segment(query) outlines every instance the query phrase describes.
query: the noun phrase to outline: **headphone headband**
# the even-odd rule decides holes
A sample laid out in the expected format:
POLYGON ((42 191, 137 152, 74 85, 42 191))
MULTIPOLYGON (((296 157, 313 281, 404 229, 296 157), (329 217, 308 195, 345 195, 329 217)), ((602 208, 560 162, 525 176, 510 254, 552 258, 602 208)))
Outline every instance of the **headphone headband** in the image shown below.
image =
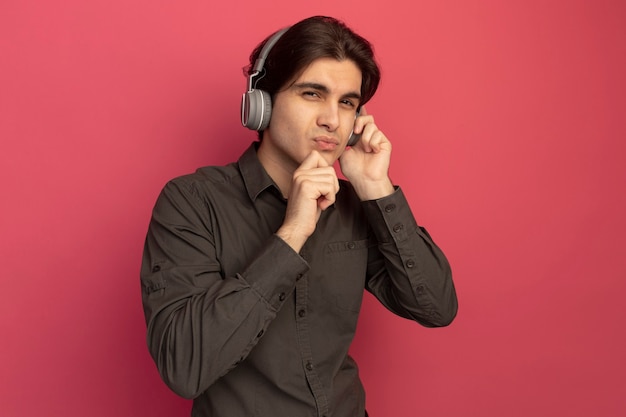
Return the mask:
POLYGON ((265 61, 271 50, 276 43, 289 28, 288 27, 280 30, 275 33, 265 44, 259 54, 256 60, 252 70, 251 77, 254 76, 262 71, 264 66, 265 61))

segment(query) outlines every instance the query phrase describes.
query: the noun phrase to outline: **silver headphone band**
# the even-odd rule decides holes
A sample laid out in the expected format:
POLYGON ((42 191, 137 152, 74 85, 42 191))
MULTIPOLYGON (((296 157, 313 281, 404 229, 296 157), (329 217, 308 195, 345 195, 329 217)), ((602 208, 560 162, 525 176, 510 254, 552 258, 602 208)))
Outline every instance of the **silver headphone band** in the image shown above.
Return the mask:
POLYGON ((271 50, 276 43, 289 28, 289 27, 282 29, 278 31, 266 42, 258 56, 256 60, 251 73, 249 76, 248 91, 252 91, 255 86, 253 86, 254 79, 263 71, 265 61, 271 50))

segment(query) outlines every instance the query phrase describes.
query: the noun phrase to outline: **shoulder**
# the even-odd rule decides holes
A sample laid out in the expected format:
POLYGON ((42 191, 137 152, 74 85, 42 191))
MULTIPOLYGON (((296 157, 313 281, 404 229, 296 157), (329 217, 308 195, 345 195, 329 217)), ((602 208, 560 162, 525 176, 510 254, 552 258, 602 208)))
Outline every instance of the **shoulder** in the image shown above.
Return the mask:
POLYGON ((223 193, 227 190, 231 190, 240 186, 242 182, 240 174, 235 162, 224 166, 208 166, 199 168, 193 173, 182 175, 174 178, 167 182, 163 189, 163 193, 171 193, 184 194, 188 196, 192 196, 200 200, 205 200, 207 196, 217 193, 223 193))

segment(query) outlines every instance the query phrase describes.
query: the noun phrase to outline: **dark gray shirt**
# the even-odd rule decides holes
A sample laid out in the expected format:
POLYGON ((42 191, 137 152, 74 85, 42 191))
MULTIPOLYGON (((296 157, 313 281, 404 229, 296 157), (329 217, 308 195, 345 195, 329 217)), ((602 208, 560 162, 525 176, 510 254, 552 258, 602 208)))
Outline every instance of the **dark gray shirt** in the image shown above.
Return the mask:
POLYGON ((417 225, 401 189, 380 200, 361 202, 348 182, 342 180, 335 204, 323 212, 315 231, 298 254, 274 234, 283 222, 287 202, 260 163, 253 144, 234 165, 200 168, 196 173, 172 180, 165 186, 156 203, 147 236, 141 272, 143 302, 147 328, 149 349, 164 381, 176 394, 194 399, 193 416, 243 417, 358 417, 363 416, 365 398, 355 362, 348 355, 362 301, 365 288, 393 313, 431 327, 448 325, 457 313, 457 302, 448 261, 423 228, 417 225))

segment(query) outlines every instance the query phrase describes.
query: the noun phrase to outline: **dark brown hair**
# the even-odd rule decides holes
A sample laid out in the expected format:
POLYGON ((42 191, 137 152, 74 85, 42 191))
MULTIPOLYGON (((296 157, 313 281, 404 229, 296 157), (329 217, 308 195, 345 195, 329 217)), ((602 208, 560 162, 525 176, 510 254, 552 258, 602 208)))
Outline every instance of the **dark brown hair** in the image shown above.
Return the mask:
MULTIPOLYGON (((265 62, 264 69, 257 82, 255 88, 266 91, 272 98, 310 64, 320 58, 334 58, 338 60, 351 59, 362 72, 361 96, 360 105, 367 103, 377 90, 380 80, 380 70, 375 60, 372 46, 368 41, 348 28, 344 23, 332 17, 320 16, 315 16, 303 20, 290 27, 275 44, 271 50, 265 62)), ((272 35, 270 35, 256 47, 250 56, 250 64, 245 71, 249 74, 264 45, 272 35)))

